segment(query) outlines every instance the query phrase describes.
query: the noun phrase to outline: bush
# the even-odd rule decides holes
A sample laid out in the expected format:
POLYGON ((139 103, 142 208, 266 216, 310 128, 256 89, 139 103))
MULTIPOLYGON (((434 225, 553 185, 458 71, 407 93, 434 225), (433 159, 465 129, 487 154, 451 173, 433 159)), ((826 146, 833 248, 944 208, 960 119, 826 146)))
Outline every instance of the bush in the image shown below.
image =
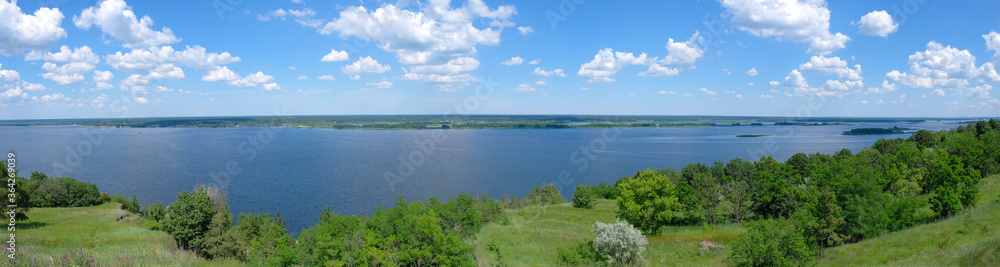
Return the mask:
POLYGON ((178 193, 178 200, 169 206, 166 213, 165 218, 161 223, 162 229, 171 235, 175 240, 179 247, 186 249, 197 248, 210 225, 211 219, 216 212, 215 205, 208 196, 207 190, 204 187, 200 187, 193 192, 186 191, 178 193))
POLYGON ((529 204, 545 205, 558 204, 565 203, 566 201, 561 195, 558 190, 554 185, 550 183, 545 185, 544 187, 534 186, 529 194, 526 198, 526 202, 529 204))
POLYGON ((572 203, 573 207, 590 209, 593 208, 596 202, 596 198, 593 192, 591 187, 584 185, 578 185, 576 188, 572 197, 572 203))
POLYGON ((150 220, 155 221, 161 221, 165 217, 166 211, 165 206, 160 202, 156 202, 146 206, 141 212, 143 217, 150 220))
POLYGON ((122 209, 123 209, 127 211, 138 214, 141 214, 140 206, 137 198, 135 194, 133 194, 131 200, 124 203, 122 203, 122 209))
POLYGON ((591 188, 595 195, 597 197, 605 199, 616 199, 618 195, 617 187, 614 185, 610 185, 602 181, 599 185, 592 187, 591 188))
POLYGON ((589 240, 591 241, 583 242, 571 247, 563 247, 557 248, 557 256, 560 263, 570 266, 597 265, 604 263, 607 259, 601 254, 594 250, 594 240, 589 240))
POLYGON ((813 253, 806 244, 801 230, 789 221, 768 219, 751 222, 747 222, 747 231, 739 236, 732 246, 732 253, 728 259, 733 265, 742 266, 796 266, 807 265, 811 262, 813 253))
POLYGON ((625 221, 616 220, 616 223, 608 224, 597 222, 593 225, 592 232, 598 232, 593 242, 593 249, 607 259, 608 264, 614 266, 629 266, 640 265, 644 263, 643 253, 648 242, 645 236, 637 229, 625 221))
POLYGON ((679 214, 683 208, 675 195, 674 184, 663 173, 651 170, 647 170, 636 174, 633 178, 624 179, 618 185, 619 196, 616 202, 618 207, 617 216, 630 222, 638 228, 648 233, 674 220, 679 214))

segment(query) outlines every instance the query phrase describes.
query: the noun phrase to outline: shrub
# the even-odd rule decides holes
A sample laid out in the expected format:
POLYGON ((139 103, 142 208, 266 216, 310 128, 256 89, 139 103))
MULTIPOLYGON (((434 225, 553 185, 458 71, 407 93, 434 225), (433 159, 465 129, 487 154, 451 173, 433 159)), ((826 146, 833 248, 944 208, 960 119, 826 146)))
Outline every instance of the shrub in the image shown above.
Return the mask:
POLYGON ((534 186, 529 194, 526 198, 526 202, 530 204, 546 205, 555 204, 559 204, 567 202, 561 195, 558 190, 554 185, 550 183, 545 185, 544 187, 534 186))
MULTIPOLYGON (((570 266, 593 265, 603 264, 607 259, 602 255, 594 250, 594 241, 590 240, 570 247, 563 247, 557 248, 557 256, 560 263, 570 266)), ((494 245, 492 242, 488 245, 494 245)), ((495 247, 491 247, 492 250, 495 247)))
POLYGON ((733 265, 742 266, 793 266, 808 265, 812 259, 812 252, 806 244, 801 230, 789 221, 768 219, 751 222, 747 222, 747 231, 739 236, 732 246, 732 253, 728 259, 733 265))
POLYGON ((160 202, 156 202, 146 206, 141 212, 143 217, 150 220, 155 221, 161 221, 165 217, 166 211, 165 206, 160 202))
POLYGON ((675 195, 674 184, 661 172, 647 170, 636 174, 633 178, 626 179, 618 184, 619 197, 616 202, 618 207, 617 216, 630 222, 638 228, 648 233, 670 222, 680 215, 683 208, 675 195))
POLYGON ((584 185, 578 185, 576 188, 572 197, 572 203, 574 207, 579 208, 585 208, 589 209, 593 208, 596 202, 596 198, 593 192, 591 187, 584 185))
POLYGON ((644 262, 643 253, 648 242, 645 236, 637 229, 625 221, 616 220, 616 223, 608 224, 597 222, 593 225, 592 232, 598 232, 593 242, 593 249, 607 259, 608 264, 614 266, 627 266, 640 265, 644 262))
POLYGON ((201 186, 193 192, 186 191, 178 193, 178 200, 169 206, 166 213, 165 218, 161 223, 162 229, 171 235, 175 240, 179 247, 187 249, 192 248, 197 248, 209 227, 212 218, 216 211, 215 204, 211 201, 205 188, 201 186))
POLYGON ((618 195, 617 187, 614 185, 610 185, 602 181, 596 186, 590 188, 594 193, 595 196, 600 198, 607 199, 616 199, 618 195))
POLYGON ((133 194, 131 200, 124 203, 122 203, 122 209, 123 209, 127 211, 138 214, 141 214, 140 206, 137 198, 135 194, 133 194))

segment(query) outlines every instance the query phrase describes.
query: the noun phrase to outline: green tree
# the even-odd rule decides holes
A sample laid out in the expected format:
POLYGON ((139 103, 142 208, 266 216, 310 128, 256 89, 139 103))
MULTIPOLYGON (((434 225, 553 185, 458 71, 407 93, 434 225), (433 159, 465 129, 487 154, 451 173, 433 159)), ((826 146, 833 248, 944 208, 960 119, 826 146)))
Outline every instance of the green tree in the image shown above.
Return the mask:
POLYGON ((936 133, 922 129, 919 130, 906 140, 913 142, 917 144, 918 148, 922 149, 927 148, 931 148, 935 147, 940 144, 941 140, 940 136, 936 133))
POLYGON ((617 216, 631 223, 646 233, 650 233, 660 226, 670 223, 683 207, 679 202, 674 190, 674 185, 664 174, 651 170, 647 170, 637 174, 637 175, 618 184, 619 197, 616 201, 618 207, 617 216))
POLYGON ((246 256, 240 253, 245 250, 238 245, 238 231, 234 230, 233 225, 233 215, 229 210, 224 197, 220 197, 219 201, 213 201, 213 203, 219 203, 215 207, 215 212, 212 217, 208 228, 203 237, 203 241, 198 244, 200 250, 207 256, 211 258, 235 258, 246 261, 246 256))
POLYGON ((526 198, 526 201, 531 204, 544 205, 548 205, 565 203, 566 201, 561 195, 558 190, 556 186, 550 183, 545 185, 544 187, 534 186, 529 194, 526 198))
POLYGON ((806 244, 801 230, 789 221, 783 220, 767 219, 746 223, 747 231, 742 234, 733 242, 731 254, 727 260, 733 265, 742 266, 798 266, 809 265, 812 260, 812 253, 806 244))
POLYGON ((596 197, 591 187, 581 184, 576 187, 576 188, 572 197, 573 206, 577 208, 581 208, 592 209, 595 205, 596 201, 596 197))
POLYGON ((167 213, 161 227, 174 238, 179 247, 194 250, 198 249, 206 232, 211 224, 212 218, 216 214, 215 205, 209 197, 205 187, 199 187, 192 192, 185 191, 178 193, 178 199, 167 208, 167 213))

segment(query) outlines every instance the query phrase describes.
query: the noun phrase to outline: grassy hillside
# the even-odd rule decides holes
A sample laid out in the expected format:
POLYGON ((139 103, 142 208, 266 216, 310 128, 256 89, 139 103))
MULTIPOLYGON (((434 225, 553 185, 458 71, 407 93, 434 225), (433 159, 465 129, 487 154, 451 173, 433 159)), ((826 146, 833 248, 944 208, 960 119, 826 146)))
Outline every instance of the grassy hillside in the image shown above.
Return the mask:
POLYGON ((820 261, 820 265, 905 265, 938 266, 952 265, 975 266, 1000 266, 1000 201, 1000 175, 993 175, 982 180, 980 184, 980 199, 976 207, 941 221, 887 234, 877 238, 826 250, 820 261))
MULTIPOLYGON (((997 265, 1000 261, 1000 183, 1000 174, 983 179, 980 185, 980 201, 976 207, 948 219, 888 234, 858 243, 827 249, 818 262, 820 266, 870 265, 919 265, 923 266, 962 265, 997 265)), ((600 200, 594 209, 578 209, 566 204, 544 207, 530 206, 510 211, 511 219, 509 224, 503 225, 492 223, 484 227, 478 235, 474 252, 478 263, 482 266, 538 266, 559 264, 557 249, 570 247, 593 239, 595 234, 590 231, 594 221, 615 222, 615 204, 613 200, 600 200)), ((665 227, 656 235, 647 236, 649 242, 645 257, 650 266, 716 266, 725 265, 724 259, 730 254, 728 246, 743 230, 739 225, 722 225, 708 229, 704 227, 665 227), (714 249, 702 250, 701 241, 709 241, 726 247, 714 249)))
POLYGON ((187 252, 176 249, 174 240, 165 232, 149 230, 140 226, 136 217, 131 215, 124 217, 128 212, 121 210, 118 203, 107 203, 100 206, 76 208, 33 208, 28 214, 30 220, 19 222, 16 230, 18 250, 15 266, 131 266, 135 265, 148 266, 214 266, 227 263, 207 261, 187 252))

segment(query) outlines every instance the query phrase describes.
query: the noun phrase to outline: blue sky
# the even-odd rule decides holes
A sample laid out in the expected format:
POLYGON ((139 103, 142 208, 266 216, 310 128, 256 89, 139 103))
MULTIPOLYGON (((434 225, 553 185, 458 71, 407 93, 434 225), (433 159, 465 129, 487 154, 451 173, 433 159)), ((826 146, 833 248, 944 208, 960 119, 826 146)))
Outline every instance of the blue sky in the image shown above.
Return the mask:
POLYGON ((308 1, 105 1, 51 0, 0 3, 0 44, 0 119, 149 117, 288 114, 296 115, 473 113, 478 114, 599 114, 911 117, 996 116, 1000 113, 1000 79, 995 64, 1000 61, 1000 1, 846 1, 796 0, 648 1, 637 5, 610 1, 308 1))

